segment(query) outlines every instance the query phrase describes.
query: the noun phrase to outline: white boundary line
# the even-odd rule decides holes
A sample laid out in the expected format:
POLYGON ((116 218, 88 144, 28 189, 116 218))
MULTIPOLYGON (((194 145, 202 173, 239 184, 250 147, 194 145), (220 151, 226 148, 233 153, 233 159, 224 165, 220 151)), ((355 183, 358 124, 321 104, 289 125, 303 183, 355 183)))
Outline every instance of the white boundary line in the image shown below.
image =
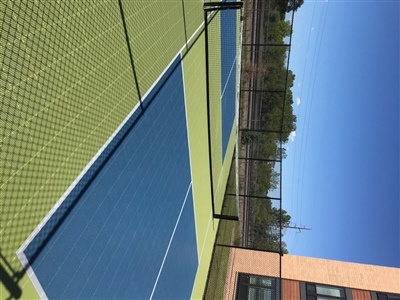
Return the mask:
POLYGON ((113 133, 109 138, 105 144, 99 149, 95 155, 78 176, 68 188, 61 197, 46 215, 44 218, 16 252, 18 258, 21 252, 22 253, 45 225, 48 221, 69 195, 91 167, 115 137, 121 129, 127 122, 132 116, 140 106, 140 102, 138 102, 133 109, 124 120, 113 133))
POLYGON ((204 25, 204 20, 192 35, 187 41, 184 46, 180 49, 179 53, 181 53, 182 55, 183 50, 187 49, 190 43, 195 36, 197 36, 198 32, 202 29, 204 25))
POLYGON ((36 290, 39 295, 40 299, 48 299, 48 298, 36 275, 30 265, 28 260, 25 255, 24 252, 21 252, 18 257, 20 260, 22 264, 23 264, 27 274, 36 290))
POLYGON ((175 233, 180 220, 180 218, 181 216, 186 203, 187 198, 190 190, 192 186, 192 182, 191 181, 187 190, 185 198, 183 203, 178 217, 174 228, 168 245, 166 251, 161 265, 159 271, 154 285, 150 296, 149 300, 151 300, 153 296, 158 283, 159 278, 163 269, 164 264, 170 248, 175 233))
POLYGON ((227 81, 226 80, 225 85, 221 95, 221 101, 224 95, 224 93, 226 89, 227 85, 232 73, 233 67, 237 65, 236 64, 237 56, 235 56, 235 58, 230 69, 230 70, 227 81))
MULTIPOLYGON (((27 258, 24 253, 25 250, 38 234, 65 200, 92 166, 115 137, 132 116, 140 107, 140 100, 117 128, 105 143, 98 151, 60 198, 45 216, 16 252, 18 258, 25 269, 41 299, 47 299, 47 297, 27 258)), ((142 103, 175 61, 178 56, 181 56, 181 64, 182 62, 182 53, 188 46, 192 40, 204 26, 204 20, 197 29, 185 43, 167 66, 152 85, 142 97, 142 103)), ((197 239, 197 231, 196 233, 196 241, 197 239)))
POLYGON ((111 142, 122 128, 132 116, 140 106, 140 102, 138 102, 133 109, 124 120, 113 133, 109 138, 106 143, 102 146, 91 160, 82 171, 47 214, 39 224, 24 242, 21 246, 17 251, 16 254, 21 263, 25 269, 31 280, 33 285, 38 293, 41 299, 48 299, 45 293, 26 256, 25 255, 24 251, 39 233, 57 210, 58 209, 80 181, 111 142))
MULTIPOLYGON (((27 247, 30 242, 35 238, 38 233, 44 226, 66 198, 76 186, 83 177, 98 158, 119 132, 140 106, 140 102, 138 102, 132 110, 113 133, 102 147, 98 151, 95 155, 78 176, 60 198, 30 235, 16 252, 18 257, 20 252, 24 251, 27 247)), ((185 44, 174 57, 157 79, 149 89, 142 97, 142 103, 145 99, 175 61, 178 56, 181 56, 182 60, 182 53, 186 46, 186 42, 185 44)), ((188 44, 203 26, 204 21, 199 27, 193 34, 188 41, 188 44)))

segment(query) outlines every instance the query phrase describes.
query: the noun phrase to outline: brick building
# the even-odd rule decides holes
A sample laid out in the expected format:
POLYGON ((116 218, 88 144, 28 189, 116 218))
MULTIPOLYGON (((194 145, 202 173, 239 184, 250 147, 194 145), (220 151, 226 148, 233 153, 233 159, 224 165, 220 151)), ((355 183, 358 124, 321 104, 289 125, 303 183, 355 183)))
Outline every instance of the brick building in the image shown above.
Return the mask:
POLYGON ((259 299, 272 300, 279 299, 278 289, 281 283, 282 289, 282 300, 329 300, 333 299, 348 300, 400 300, 400 269, 387 267, 346 262, 298 256, 286 255, 282 256, 282 282, 278 280, 280 267, 279 262, 279 255, 272 253, 231 248, 225 287, 224 299, 259 299))

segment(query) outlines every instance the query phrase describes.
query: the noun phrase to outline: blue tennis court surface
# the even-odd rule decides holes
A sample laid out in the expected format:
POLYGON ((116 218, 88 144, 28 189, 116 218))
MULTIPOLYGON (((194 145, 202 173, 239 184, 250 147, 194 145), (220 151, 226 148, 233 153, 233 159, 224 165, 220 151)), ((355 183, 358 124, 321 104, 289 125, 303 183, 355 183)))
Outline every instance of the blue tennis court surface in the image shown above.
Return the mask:
POLYGON ((222 128, 222 161, 224 161, 226 152, 234 121, 235 115, 236 85, 236 53, 237 41, 236 24, 237 12, 233 10, 227 10, 223 11, 220 11, 221 17, 221 90, 222 128))
POLYGON ((138 108, 100 157, 26 248, 24 253, 45 294, 48 298, 67 299, 102 299, 146 299, 153 298, 190 299, 198 264, 198 257, 196 239, 191 180, 181 60, 179 55, 144 101, 144 113, 138 108))

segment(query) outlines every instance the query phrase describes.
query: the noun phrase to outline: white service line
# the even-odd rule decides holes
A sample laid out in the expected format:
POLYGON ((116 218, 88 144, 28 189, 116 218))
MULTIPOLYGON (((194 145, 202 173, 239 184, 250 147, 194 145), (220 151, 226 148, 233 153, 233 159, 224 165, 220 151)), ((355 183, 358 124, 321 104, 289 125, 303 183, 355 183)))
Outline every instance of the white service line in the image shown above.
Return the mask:
POLYGON ((190 182, 185 198, 184 202, 183 203, 177 220, 173 231, 171 237, 166 251, 160 268, 151 294, 149 299, 151 300, 154 294, 160 276, 165 262, 167 256, 175 233, 180 220, 188 195, 192 185, 192 182, 190 182))
POLYGON ((226 90, 227 84, 232 73, 233 67, 236 66, 236 56, 232 64, 228 77, 227 82, 226 80, 225 85, 221 95, 221 99, 223 98, 225 90, 226 90))

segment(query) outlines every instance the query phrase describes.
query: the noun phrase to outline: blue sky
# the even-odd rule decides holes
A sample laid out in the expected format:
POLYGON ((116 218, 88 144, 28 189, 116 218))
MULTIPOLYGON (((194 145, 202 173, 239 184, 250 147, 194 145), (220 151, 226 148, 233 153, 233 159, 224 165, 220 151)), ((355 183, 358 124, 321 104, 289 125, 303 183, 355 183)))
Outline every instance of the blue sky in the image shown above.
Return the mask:
POLYGON ((284 238, 291 254, 395 267, 400 267, 400 175, 399 123, 400 47, 400 1, 306 1, 295 14, 290 69, 297 75, 293 89, 294 111, 298 119, 296 131, 286 145, 288 156, 283 165, 283 207, 292 217, 293 225, 311 227, 310 231, 287 230, 284 238))

